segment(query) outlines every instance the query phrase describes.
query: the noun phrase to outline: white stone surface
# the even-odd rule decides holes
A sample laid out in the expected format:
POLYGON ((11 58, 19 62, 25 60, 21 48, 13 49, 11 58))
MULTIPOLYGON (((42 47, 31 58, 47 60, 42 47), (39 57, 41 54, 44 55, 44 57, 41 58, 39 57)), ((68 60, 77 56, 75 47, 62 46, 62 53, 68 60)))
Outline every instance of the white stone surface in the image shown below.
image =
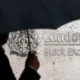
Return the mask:
MULTIPOLYGON (((80 54, 79 56, 80 52, 80 44, 79 46, 80 42, 80 20, 77 20, 62 26, 56 30, 36 30, 40 37, 39 36, 40 40, 40 44, 37 49, 38 54, 37 55, 39 59, 41 65, 38 71, 38 72, 41 76, 41 79, 39 80, 80 80, 80 54), (64 42, 58 41, 59 42, 55 41, 54 43, 55 38, 54 40, 54 35, 52 36, 53 33, 58 34, 56 33, 60 34, 64 34, 63 35, 67 33, 69 32, 74 35, 69 37, 70 38, 73 38, 73 40, 71 39, 71 42, 62 41, 64 42), (57 52, 55 53, 58 55, 54 56, 53 57, 53 52, 54 54, 56 49, 57 52), (46 32, 47 36, 46 37, 47 37, 46 39, 44 33, 46 32), (45 39, 49 41, 47 42, 45 42, 45 39), (76 35, 78 34, 79 36, 76 35), (62 53, 61 51, 62 49, 62 53), (48 45, 45 45, 46 44, 48 45), (51 45, 52 44, 54 45, 51 45)), ((9 59, 11 66, 16 77, 18 79, 24 68, 25 62, 25 61, 27 57, 21 57, 14 55, 10 55, 10 50, 7 44, 6 45, 5 43, 4 48, 6 52, 6 54, 9 59)), ((69 40, 67 39, 68 37, 67 38, 66 36, 66 40, 69 40)), ((64 36, 63 37, 64 39, 64 36)))

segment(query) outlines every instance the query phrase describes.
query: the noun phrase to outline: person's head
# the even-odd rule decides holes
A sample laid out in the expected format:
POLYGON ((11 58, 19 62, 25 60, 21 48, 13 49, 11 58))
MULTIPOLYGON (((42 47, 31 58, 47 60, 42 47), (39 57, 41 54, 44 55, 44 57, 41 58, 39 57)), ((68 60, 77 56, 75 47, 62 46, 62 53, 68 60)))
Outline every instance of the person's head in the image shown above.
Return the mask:
POLYGON ((8 36, 9 33, 5 33, 7 34, 0 34, 0 46, 1 46, 7 42, 8 36))

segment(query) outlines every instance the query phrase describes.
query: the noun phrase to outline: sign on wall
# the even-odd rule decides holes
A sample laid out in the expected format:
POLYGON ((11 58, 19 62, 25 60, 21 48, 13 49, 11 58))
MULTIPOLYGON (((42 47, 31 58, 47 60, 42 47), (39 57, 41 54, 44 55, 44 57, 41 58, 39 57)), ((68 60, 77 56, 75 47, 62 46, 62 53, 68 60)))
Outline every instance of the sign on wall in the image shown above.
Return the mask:
MULTIPOLYGON (((38 72, 41 76, 41 79, 39 80, 80 80, 80 20, 79 20, 72 22, 62 26, 56 30, 51 30, 47 29, 41 30, 43 29, 29 30, 31 45, 31 49, 37 51, 37 55, 39 59, 41 65, 38 71, 38 72)), ((6 54, 10 61, 11 66, 16 77, 18 79, 24 68, 25 62, 29 49, 28 43, 28 39, 26 30, 23 31, 11 32, 9 36, 9 38, 6 45, 4 45, 5 51, 6 49, 6 54)))

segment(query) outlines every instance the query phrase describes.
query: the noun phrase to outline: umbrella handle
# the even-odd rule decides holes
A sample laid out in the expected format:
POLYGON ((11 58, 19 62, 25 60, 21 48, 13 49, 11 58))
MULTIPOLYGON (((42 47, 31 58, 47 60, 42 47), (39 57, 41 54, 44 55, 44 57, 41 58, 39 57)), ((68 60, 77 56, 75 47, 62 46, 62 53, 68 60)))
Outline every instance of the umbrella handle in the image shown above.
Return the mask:
POLYGON ((27 29, 28 41, 29 47, 29 51, 30 49, 28 56, 32 56, 36 54, 36 51, 32 51, 31 46, 30 38, 29 34, 29 30, 27 29))
POLYGON ((27 29, 28 41, 29 49, 31 53, 32 49, 31 51, 31 45, 29 33, 28 29, 27 29))

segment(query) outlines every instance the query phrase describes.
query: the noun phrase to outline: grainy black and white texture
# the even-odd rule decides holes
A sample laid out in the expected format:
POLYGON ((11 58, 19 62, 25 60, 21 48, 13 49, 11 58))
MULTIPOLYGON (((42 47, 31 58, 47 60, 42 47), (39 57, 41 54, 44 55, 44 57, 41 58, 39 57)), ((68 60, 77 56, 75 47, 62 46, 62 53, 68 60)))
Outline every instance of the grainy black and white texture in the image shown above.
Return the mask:
MULTIPOLYGON (((38 71, 41 76, 41 79, 39 80, 80 80, 80 20, 79 20, 69 23, 62 26, 56 30, 46 30, 48 29, 41 30, 43 29, 37 30, 29 30, 31 43, 32 47, 32 50, 36 50, 37 52, 36 56, 37 55, 40 61, 40 63, 41 65, 39 70, 38 71)), ((5 45, 3 47, 5 48, 6 54, 10 61, 11 66, 16 77, 18 79, 24 68, 25 61, 27 57, 27 52, 29 51, 28 46, 28 44, 26 30, 24 31, 19 31, 10 33, 9 38, 9 39, 5 45)))

